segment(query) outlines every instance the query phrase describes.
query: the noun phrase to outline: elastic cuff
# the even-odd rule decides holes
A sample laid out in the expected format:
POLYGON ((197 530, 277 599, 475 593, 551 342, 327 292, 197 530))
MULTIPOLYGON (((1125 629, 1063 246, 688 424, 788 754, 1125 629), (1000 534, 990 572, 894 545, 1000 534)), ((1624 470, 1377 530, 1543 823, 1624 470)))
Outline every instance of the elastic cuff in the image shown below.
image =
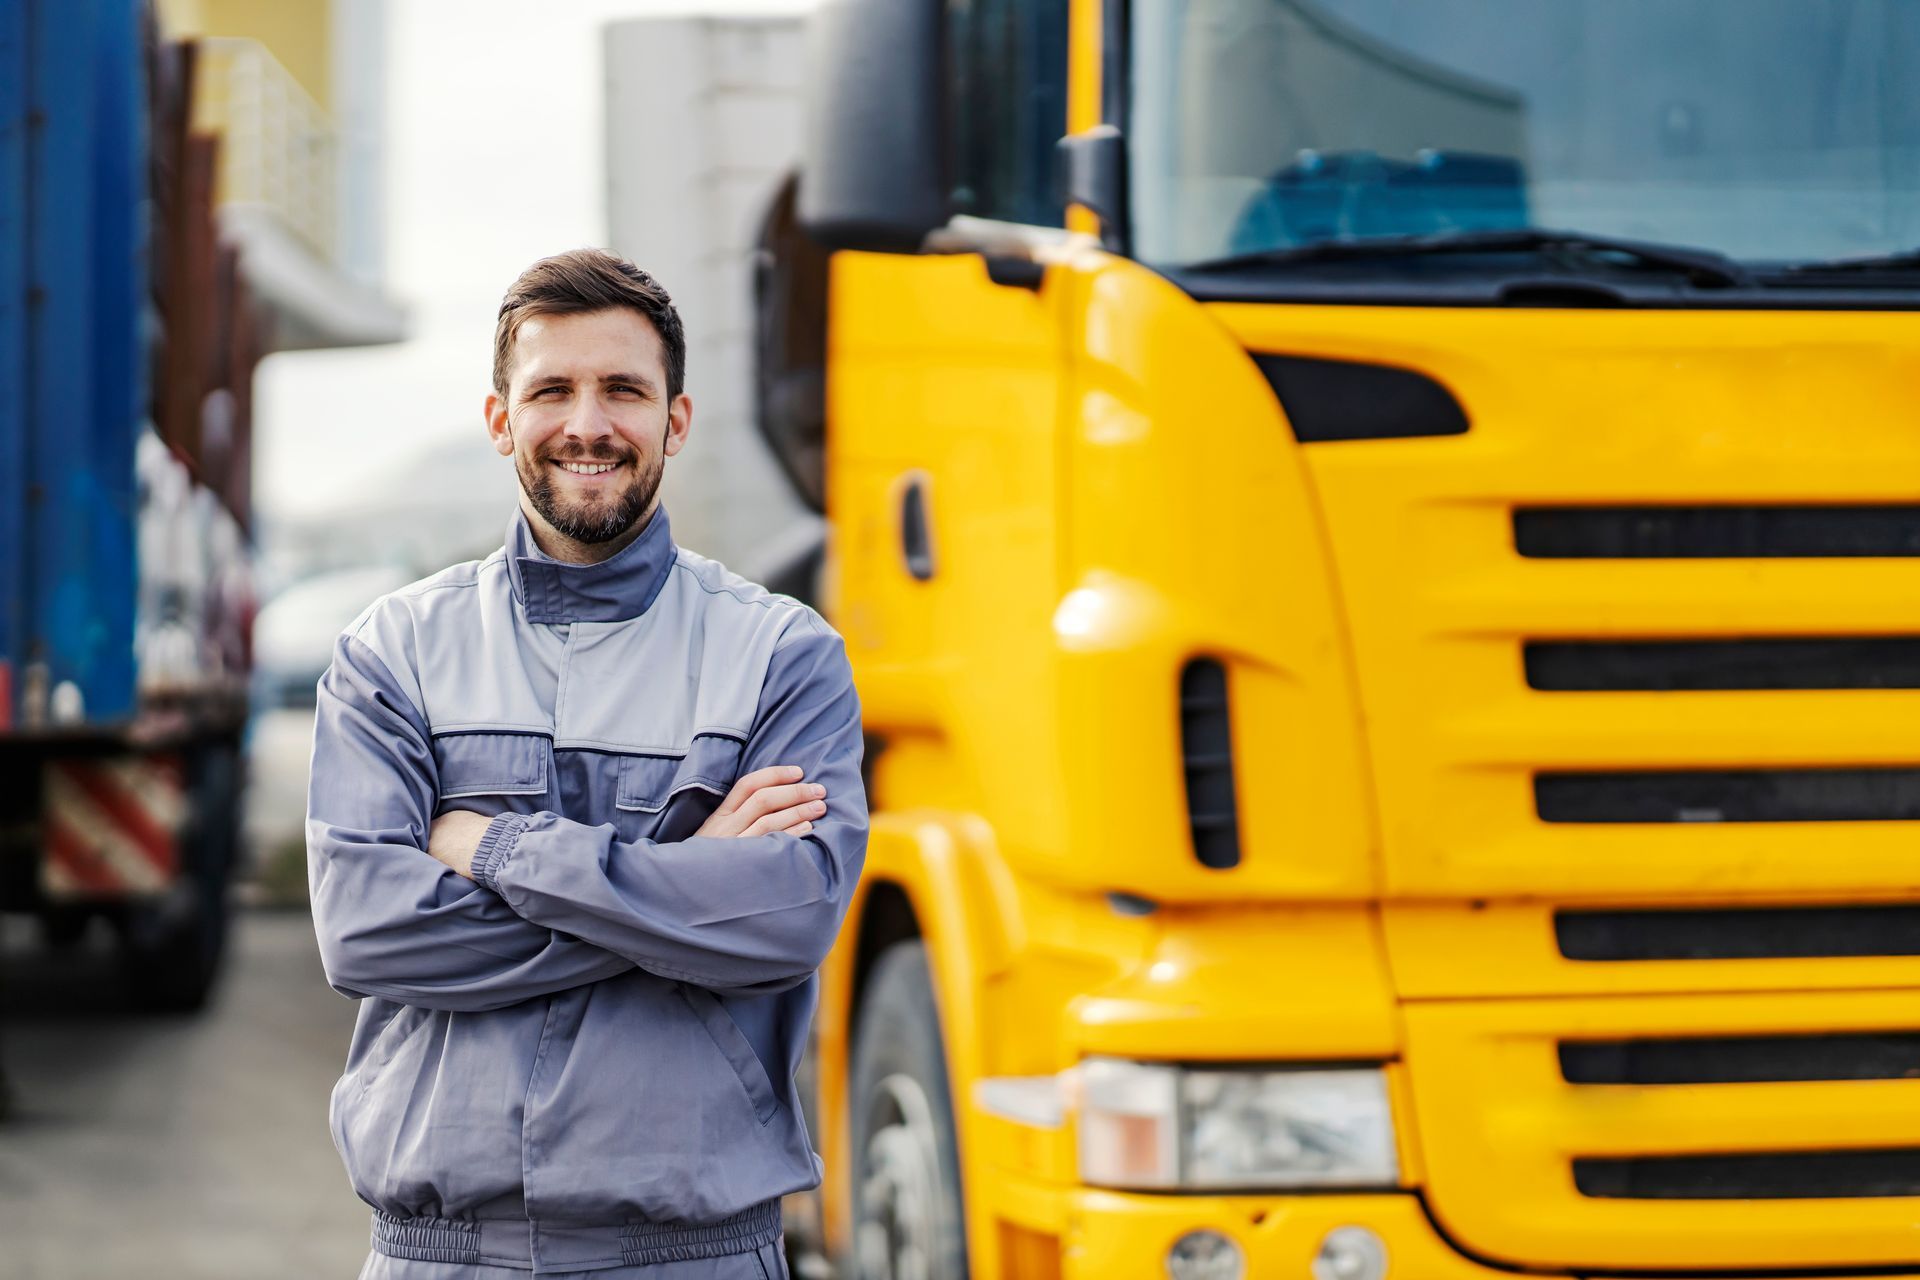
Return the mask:
POLYGON ((476 882, 497 893, 496 877, 514 851, 519 836, 530 824, 530 820, 524 815, 503 812, 490 821, 477 846, 471 865, 472 876, 476 882))

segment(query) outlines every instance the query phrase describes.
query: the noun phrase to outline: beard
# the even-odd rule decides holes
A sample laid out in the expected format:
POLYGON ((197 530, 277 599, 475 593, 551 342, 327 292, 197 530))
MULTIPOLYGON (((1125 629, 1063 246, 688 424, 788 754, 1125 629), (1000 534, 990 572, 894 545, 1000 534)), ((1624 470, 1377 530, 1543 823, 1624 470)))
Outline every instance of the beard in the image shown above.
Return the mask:
POLYGON ((576 500, 565 498, 556 491, 551 462, 612 463, 624 468, 636 463, 634 454, 603 451, 583 456, 544 454, 531 460, 516 455, 516 467, 523 488, 536 511, 558 534, 582 544, 599 544, 618 538, 648 511, 659 486, 664 466, 664 456, 657 456, 648 463, 643 460, 630 481, 620 491, 602 497, 576 500))

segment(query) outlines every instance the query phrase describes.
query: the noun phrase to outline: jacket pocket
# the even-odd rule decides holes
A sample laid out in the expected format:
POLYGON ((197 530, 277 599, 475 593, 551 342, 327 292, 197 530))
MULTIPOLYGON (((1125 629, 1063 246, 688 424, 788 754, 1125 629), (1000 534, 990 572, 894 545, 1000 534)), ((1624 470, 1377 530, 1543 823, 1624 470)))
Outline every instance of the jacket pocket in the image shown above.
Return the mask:
POLYGON ((371 1085, 397 1053, 408 1037, 432 1016, 432 1010, 417 1006, 403 1005, 395 1015, 381 1028, 367 1048, 357 1069, 360 1079, 360 1091, 363 1097, 371 1085))
POLYGON ((677 985, 679 993, 700 1020, 722 1055, 732 1067, 747 1095, 759 1122, 764 1126, 777 1110, 777 1101, 771 1081, 751 1044, 715 995, 703 988, 682 983, 677 985))
POLYGON ((744 745, 734 738, 712 735, 696 736, 683 757, 631 756, 622 757, 615 804, 618 809, 654 814, 664 810, 675 794, 691 789, 701 789, 723 799, 736 780, 744 745))
POLYGON ((520 733, 473 732, 448 734, 432 740, 438 775, 440 800, 486 795, 544 795, 548 788, 548 741, 542 736, 520 733))

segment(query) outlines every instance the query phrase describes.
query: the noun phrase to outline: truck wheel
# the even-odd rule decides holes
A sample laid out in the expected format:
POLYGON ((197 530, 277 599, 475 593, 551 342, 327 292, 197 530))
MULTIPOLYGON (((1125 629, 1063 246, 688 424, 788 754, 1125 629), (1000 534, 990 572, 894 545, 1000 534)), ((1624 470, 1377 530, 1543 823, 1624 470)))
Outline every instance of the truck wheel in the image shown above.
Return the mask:
POLYGON ((953 1114, 941 1033, 924 944, 910 940, 886 949, 874 965, 859 1012, 852 1054, 850 1112, 854 1174, 853 1270, 858 1280, 965 1280, 967 1271, 963 1213, 953 1114))
POLYGON ((220 969, 230 918, 223 887, 199 885, 196 878, 180 881, 169 896, 133 909, 124 925, 120 945, 122 985, 131 1006, 150 1012, 191 1012, 204 1007, 220 969))
POLYGON ((159 899, 132 907, 125 918, 120 939, 122 985, 132 1006, 153 1012, 191 1012, 204 1006, 220 970, 232 916, 227 891, 237 845, 239 814, 239 762, 235 750, 222 746, 200 752, 190 774, 191 816, 181 834, 182 873, 170 892, 159 899))

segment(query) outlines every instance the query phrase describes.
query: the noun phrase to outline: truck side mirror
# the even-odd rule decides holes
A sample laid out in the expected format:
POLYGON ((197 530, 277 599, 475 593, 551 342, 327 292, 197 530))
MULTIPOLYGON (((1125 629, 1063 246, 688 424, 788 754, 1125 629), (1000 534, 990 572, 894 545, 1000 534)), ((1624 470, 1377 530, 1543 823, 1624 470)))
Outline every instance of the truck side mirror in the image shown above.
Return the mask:
POLYGON ((825 510, 825 382, 828 311, 828 251, 803 232, 796 220, 796 179, 790 176, 781 186, 762 220, 754 261, 754 393, 758 428, 800 499, 816 513, 825 510))
POLYGON ((799 219, 806 231, 829 248, 915 252, 928 233, 946 224, 951 212, 941 108, 944 73, 941 4, 934 0, 824 0, 809 22, 809 83, 799 198, 799 219))
POLYGON ((1125 233, 1125 145, 1123 136, 1115 125, 1104 124, 1062 137, 1056 146, 1057 180, 1063 201, 1085 207, 1100 219, 1103 241, 1115 251, 1122 249, 1125 233))

